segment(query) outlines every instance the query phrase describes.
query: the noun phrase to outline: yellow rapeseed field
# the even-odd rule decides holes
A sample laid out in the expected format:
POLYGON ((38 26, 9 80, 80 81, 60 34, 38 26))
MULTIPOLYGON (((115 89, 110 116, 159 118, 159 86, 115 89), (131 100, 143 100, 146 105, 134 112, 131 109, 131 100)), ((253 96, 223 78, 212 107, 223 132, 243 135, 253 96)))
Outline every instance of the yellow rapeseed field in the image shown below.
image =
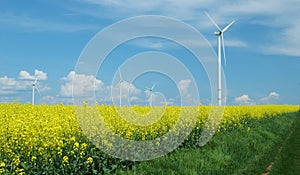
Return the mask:
MULTIPOLYGON (((106 125, 119 136, 132 140, 139 140, 141 141, 154 139, 170 131, 177 121, 180 115, 192 119, 180 123, 184 129, 188 125, 194 126, 194 131, 200 132, 204 125, 211 108, 206 106, 181 107, 171 106, 155 107, 151 109, 148 107, 134 106, 130 107, 100 106, 86 106, 80 109, 86 110, 86 115, 94 118, 85 119, 76 117, 73 106, 59 105, 38 105, 34 106, 29 104, 0 104, 0 174, 8 174, 43 173, 47 174, 64 173, 68 172, 68 170, 76 168, 84 174, 100 172, 102 162, 103 166, 103 172, 105 172, 105 165, 110 166, 110 170, 115 168, 110 165, 117 161, 108 155, 106 155, 94 146, 84 134, 90 133, 89 138, 96 134, 101 128, 96 128, 90 127, 91 132, 82 132, 80 125, 89 128, 89 126, 95 126, 101 114, 106 125), (89 114, 89 108, 97 109, 99 114, 89 114), (162 114, 158 119, 156 112, 162 114), (88 126, 88 122, 94 122, 88 126)), ((266 105, 262 106, 232 106, 226 107, 221 123, 217 128, 217 132, 221 132, 234 129, 238 127, 249 131, 252 128, 247 125, 248 118, 258 120, 265 117, 274 117, 279 116, 285 113, 294 112, 299 110, 299 106, 271 105, 266 105)), ((130 166, 130 163, 121 161, 121 164, 130 166)), ((108 145, 114 143, 104 143, 108 145)))

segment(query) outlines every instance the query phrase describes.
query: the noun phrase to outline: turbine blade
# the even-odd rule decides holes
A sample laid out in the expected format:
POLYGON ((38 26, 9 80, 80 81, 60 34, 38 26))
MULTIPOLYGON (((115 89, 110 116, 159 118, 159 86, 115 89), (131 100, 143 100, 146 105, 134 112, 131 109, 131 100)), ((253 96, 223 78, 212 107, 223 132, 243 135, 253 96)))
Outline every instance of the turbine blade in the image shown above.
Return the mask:
POLYGON ((225 48, 225 43, 223 33, 221 34, 222 46, 223 53, 224 59, 224 63, 226 67, 226 56, 225 51, 226 53, 225 48))
POLYGON ((35 87, 41 97, 41 94, 38 87, 36 85, 35 87))
POLYGON ((204 12, 208 17, 214 25, 219 31, 223 31, 221 29, 216 23, 210 15, 205 11, 204 12))
POLYGON ((225 27, 222 31, 223 34, 229 27, 231 27, 231 24, 232 26, 235 21, 233 21, 225 27))
POLYGON ((123 80, 123 79, 119 66, 118 68, 118 69, 120 80, 121 83, 123 80))
POLYGON ((153 91, 155 86, 156 86, 156 84, 155 82, 151 88, 152 92, 153 91))
POLYGON ((35 85, 37 82, 37 78, 35 78, 35 80, 33 84, 35 85))

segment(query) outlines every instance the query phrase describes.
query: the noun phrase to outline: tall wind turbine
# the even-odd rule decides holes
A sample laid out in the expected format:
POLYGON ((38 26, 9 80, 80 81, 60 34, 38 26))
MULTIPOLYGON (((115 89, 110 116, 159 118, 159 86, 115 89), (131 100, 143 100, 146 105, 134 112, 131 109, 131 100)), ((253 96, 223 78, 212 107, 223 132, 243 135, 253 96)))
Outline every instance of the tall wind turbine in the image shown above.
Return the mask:
POLYGON ((156 83, 154 83, 151 88, 147 88, 147 90, 148 90, 150 94, 149 95, 149 101, 151 107, 152 105, 152 101, 153 103, 152 98, 153 92, 156 85, 156 83))
POLYGON ((218 90, 217 88, 218 96, 218 105, 221 106, 222 104, 222 97, 221 80, 221 52, 223 49, 223 54, 225 66, 226 64, 225 46, 224 37, 224 32, 236 21, 233 21, 224 28, 222 29, 218 26, 211 16, 205 11, 205 13, 217 29, 218 31, 213 33, 218 37, 217 43, 218 45, 218 90), (222 44, 222 49, 221 47, 222 44))
POLYGON ((120 82, 119 80, 120 90, 120 98, 119 101, 120 99, 119 104, 120 108, 122 105, 122 83, 124 82, 122 76, 119 66, 118 69, 119 74, 120 82))
POLYGON ((40 92, 37 86, 36 87, 37 82, 37 78, 35 78, 35 80, 32 84, 32 105, 36 104, 35 103, 35 88, 37 90, 40 95, 40 92))

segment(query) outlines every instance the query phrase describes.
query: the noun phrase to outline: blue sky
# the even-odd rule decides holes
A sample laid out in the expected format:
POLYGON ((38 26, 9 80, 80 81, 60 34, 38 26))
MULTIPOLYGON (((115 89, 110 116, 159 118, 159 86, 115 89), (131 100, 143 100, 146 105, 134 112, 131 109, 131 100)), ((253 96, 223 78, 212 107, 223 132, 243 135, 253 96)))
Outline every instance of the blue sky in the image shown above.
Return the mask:
MULTIPOLYGON (((50 1, 38 0, 18 1, 0 0, 0 102, 11 102, 17 99, 22 103, 31 103, 32 81, 36 76, 39 80, 38 85, 42 95, 36 95, 36 103, 72 103, 72 82, 76 65, 80 55, 90 40, 99 32, 121 20, 131 17, 143 15, 161 15, 177 19, 197 29, 209 42, 216 52, 217 37, 213 35, 215 28, 204 12, 205 9, 222 28, 233 20, 237 21, 224 35, 225 39, 227 63, 223 70, 226 78, 227 92, 227 105, 247 105, 273 103, 278 104, 300 104, 300 25, 299 21, 300 15, 300 2, 296 0, 267 0, 263 1, 253 0, 236 0, 232 1, 210 0, 193 0, 185 2, 177 0, 143 1, 135 1, 131 0, 119 1, 98 0, 50 1)), ((86 75, 78 76, 77 89, 83 99, 86 93, 95 92, 96 101, 119 104, 118 66, 123 67, 124 81, 122 85, 122 101, 123 105, 134 104, 148 105, 150 92, 146 88, 156 83, 155 91, 152 95, 153 100, 160 104, 166 103, 177 105, 184 101, 185 104, 194 104, 198 103, 193 90, 193 84, 197 87, 201 103, 206 104, 211 103, 211 90, 209 79, 203 67, 187 49, 169 40, 152 37, 147 37, 126 42, 114 49, 107 58, 95 76, 86 75), (129 82, 125 75, 133 72, 134 66, 125 69, 129 59, 141 53, 152 52, 166 53, 175 57, 188 69, 191 76, 183 74, 174 75, 178 80, 174 80, 163 73, 153 72, 144 73, 129 82), (97 87, 87 87, 92 81, 97 87)), ((162 64, 157 61, 157 66, 162 64)))

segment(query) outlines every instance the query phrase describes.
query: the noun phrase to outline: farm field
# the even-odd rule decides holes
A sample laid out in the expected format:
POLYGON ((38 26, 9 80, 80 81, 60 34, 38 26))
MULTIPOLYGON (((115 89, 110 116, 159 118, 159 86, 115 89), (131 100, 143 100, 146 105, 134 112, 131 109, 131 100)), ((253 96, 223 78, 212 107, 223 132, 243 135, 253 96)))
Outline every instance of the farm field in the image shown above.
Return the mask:
MULTIPOLYGON (((206 106, 178 107, 174 106, 162 107, 153 107, 153 111, 164 111, 163 116, 156 122, 146 126, 130 124, 118 116, 118 110, 125 111, 128 117, 136 116, 130 111, 134 111, 138 114, 146 114, 150 111, 149 107, 134 106, 130 107, 119 107, 100 105, 82 107, 88 112, 91 107, 96 108, 102 116, 107 126, 118 135, 131 140, 143 141, 154 139, 168 132, 178 118, 180 113, 188 118, 195 114, 196 121, 180 123, 183 129, 195 122, 195 127, 181 145, 174 151, 162 157, 148 161, 138 162, 119 159, 105 153, 96 147, 84 134, 77 120, 73 106, 59 105, 0 104, 0 174, 101 174, 261 174, 265 172, 270 162, 274 161, 280 147, 283 146, 299 120, 299 106, 275 105, 251 106, 227 106, 220 124, 211 140, 205 145, 201 147, 198 145, 199 137, 202 131, 211 108, 206 106)), ((95 134, 100 128, 92 128, 91 134, 95 134)), ((99 116, 90 114, 96 122, 99 116)), ((284 158, 279 158, 274 165, 281 165, 277 162, 284 158)), ((108 146, 115 143, 103 143, 108 146)), ((147 117, 154 117, 150 113, 147 117)), ((283 149, 283 153, 289 152, 283 149)))

